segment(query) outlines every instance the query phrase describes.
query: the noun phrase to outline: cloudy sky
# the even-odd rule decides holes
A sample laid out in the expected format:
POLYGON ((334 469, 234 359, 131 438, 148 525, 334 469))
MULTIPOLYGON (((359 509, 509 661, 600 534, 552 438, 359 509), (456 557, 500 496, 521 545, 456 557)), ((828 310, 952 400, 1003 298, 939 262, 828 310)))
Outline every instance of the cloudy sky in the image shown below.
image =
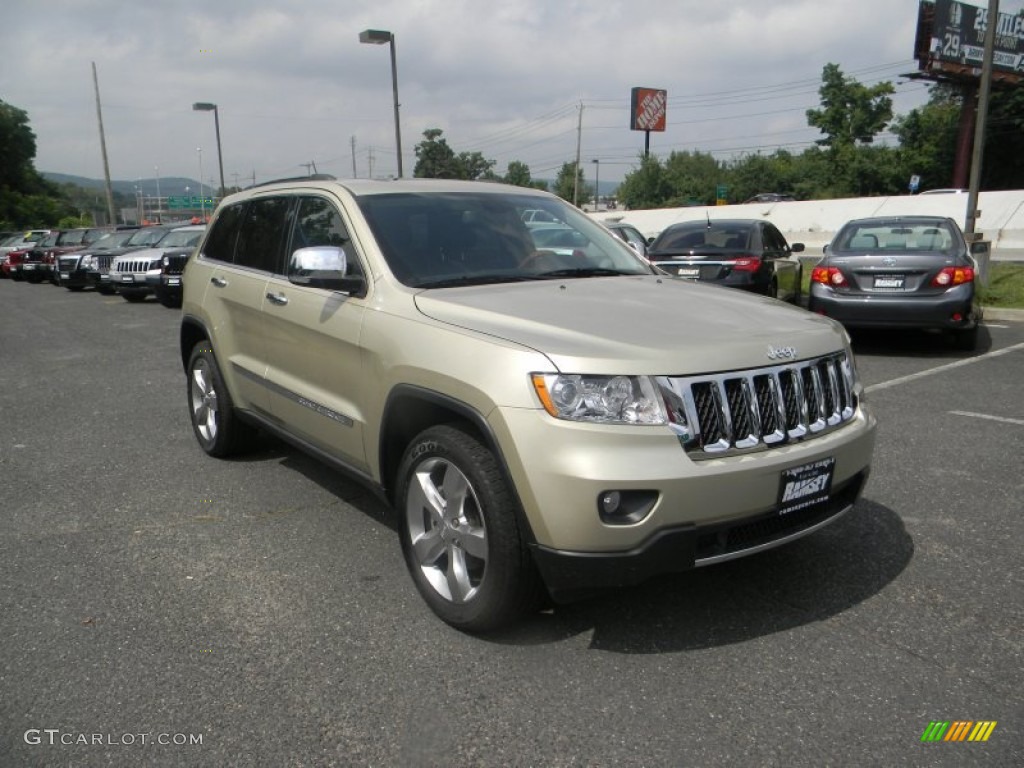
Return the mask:
MULTIPOLYGON (((424 129, 439 127, 455 151, 480 151, 501 174, 513 159, 526 162, 535 178, 554 178, 561 163, 575 159, 578 122, 582 106, 581 157, 588 180, 621 180, 643 151, 644 133, 629 131, 629 96, 634 85, 668 90, 668 129, 651 135, 652 153, 699 149, 724 159, 746 152, 801 151, 820 135, 806 125, 805 110, 817 106, 822 67, 831 61, 865 85, 888 79, 896 85, 895 108, 900 115, 927 100, 926 85, 899 76, 912 71, 917 0, 306 0, 4 0, 0 13, 0 99, 27 111, 37 139, 37 169, 100 178, 103 174, 91 65, 97 68, 111 176, 115 179, 184 176, 212 181, 217 175, 213 114, 192 111, 193 102, 215 102, 219 109, 225 180, 228 185, 306 173, 309 167, 341 177, 394 175, 397 168, 388 46, 361 45, 357 34, 370 27, 395 34, 404 170, 411 175, 424 129)), ((1019 10, 1020 0, 1002 0, 1002 12, 1019 10)))

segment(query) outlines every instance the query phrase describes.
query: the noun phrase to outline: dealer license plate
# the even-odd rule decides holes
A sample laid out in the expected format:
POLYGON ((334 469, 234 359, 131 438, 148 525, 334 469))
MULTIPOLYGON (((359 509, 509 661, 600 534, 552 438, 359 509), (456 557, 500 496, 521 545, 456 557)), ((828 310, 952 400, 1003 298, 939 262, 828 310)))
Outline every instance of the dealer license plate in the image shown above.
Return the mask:
POLYGON ((901 289, 904 287, 904 276, 888 276, 886 277, 875 277, 874 282, 874 288, 901 289))
POLYGON ((26 271, 31 271, 35 270, 35 265, 33 264, 24 264, 23 266, 23 270, 26 271))
POLYGON ((699 278, 700 274, 700 268, 677 268, 677 276, 691 279, 695 279, 699 278))
POLYGON ((134 275, 122 275, 120 280, 124 283, 133 283, 134 281, 134 275))
POLYGON ((782 515, 826 503, 830 495, 833 474, 836 460, 833 456, 804 465, 784 470, 781 476, 778 503, 778 513, 782 515))
POLYGON ((69 279, 69 273, 67 272, 61 272, 60 274, 60 278, 63 279, 69 279))

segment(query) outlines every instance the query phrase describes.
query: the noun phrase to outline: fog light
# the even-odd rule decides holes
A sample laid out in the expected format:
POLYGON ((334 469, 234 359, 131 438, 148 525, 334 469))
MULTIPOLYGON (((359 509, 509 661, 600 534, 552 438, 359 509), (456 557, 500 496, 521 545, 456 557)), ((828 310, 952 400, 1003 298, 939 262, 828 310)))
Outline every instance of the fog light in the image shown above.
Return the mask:
POLYGON ((601 495, 600 500, 601 511, 603 515, 613 515, 618 512, 621 502, 621 494, 617 491, 610 491, 601 495))
POLYGON ((963 316, 959 313, 954 313, 952 316, 952 320, 955 322, 959 322, 963 320, 963 316))
POLYGON ((650 490, 606 490, 597 497, 597 506, 599 515, 602 522, 612 525, 624 525, 638 523, 648 516, 654 507, 659 497, 658 491, 650 490))

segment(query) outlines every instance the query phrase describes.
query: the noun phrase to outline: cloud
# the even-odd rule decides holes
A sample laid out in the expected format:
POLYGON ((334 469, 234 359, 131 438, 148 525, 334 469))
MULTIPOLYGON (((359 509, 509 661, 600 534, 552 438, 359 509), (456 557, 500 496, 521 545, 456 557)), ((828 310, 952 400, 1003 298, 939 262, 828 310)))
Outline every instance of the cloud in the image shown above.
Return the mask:
MULTIPOLYGON (((205 182, 213 178, 215 144, 212 115, 191 111, 193 101, 218 103, 226 179, 261 179, 305 173, 305 162, 342 177, 352 174, 351 140, 355 139, 357 173, 387 175, 396 171, 389 46, 362 46, 356 37, 363 28, 387 29, 395 33, 404 164, 408 176, 415 162, 413 150, 427 128, 440 127, 455 151, 480 151, 503 168, 512 159, 525 161, 536 175, 553 176, 562 163, 575 158, 579 107, 583 107, 582 159, 600 158, 602 179, 622 178, 643 148, 643 134, 628 131, 629 88, 642 85, 669 91, 669 131, 650 137, 653 151, 700 149, 727 158, 729 153, 805 146, 818 135, 807 127, 803 111, 816 105, 822 67, 830 61, 866 84, 913 71, 912 53, 917 3, 863 0, 854 8, 840 0, 787 1, 634 0, 630 3, 533 0, 380 0, 372 4, 350 0, 283 2, 226 0, 204 4, 37 0, 6 0, 0 38, 8 62, 0 75, 0 98, 27 111, 37 137, 39 169, 97 177, 102 174, 90 62, 97 64, 112 176, 123 179, 161 175, 197 176, 199 147, 203 147, 205 182)), ((927 94, 922 84, 904 84, 896 95, 898 112, 923 103, 927 94)))

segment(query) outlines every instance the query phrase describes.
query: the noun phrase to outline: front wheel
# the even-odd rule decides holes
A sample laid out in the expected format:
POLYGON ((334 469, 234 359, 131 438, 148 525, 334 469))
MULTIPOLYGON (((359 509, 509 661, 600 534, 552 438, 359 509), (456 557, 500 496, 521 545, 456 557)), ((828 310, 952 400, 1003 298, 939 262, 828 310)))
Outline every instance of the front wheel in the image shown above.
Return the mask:
POLYGON ((517 504, 493 452, 467 431, 456 425, 439 425, 423 431, 407 448, 399 470, 396 504, 399 514, 399 532, 405 561, 419 592, 434 612, 443 620, 456 628, 472 632, 490 631, 512 622, 535 605, 541 593, 540 580, 524 541, 517 514, 517 504))
POLYGON ((225 385, 209 340, 203 340, 195 345, 189 358, 187 390, 190 415, 194 433, 201 447, 207 454, 217 457, 226 457, 240 452, 254 439, 256 430, 240 420, 235 412, 231 397, 225 385))

